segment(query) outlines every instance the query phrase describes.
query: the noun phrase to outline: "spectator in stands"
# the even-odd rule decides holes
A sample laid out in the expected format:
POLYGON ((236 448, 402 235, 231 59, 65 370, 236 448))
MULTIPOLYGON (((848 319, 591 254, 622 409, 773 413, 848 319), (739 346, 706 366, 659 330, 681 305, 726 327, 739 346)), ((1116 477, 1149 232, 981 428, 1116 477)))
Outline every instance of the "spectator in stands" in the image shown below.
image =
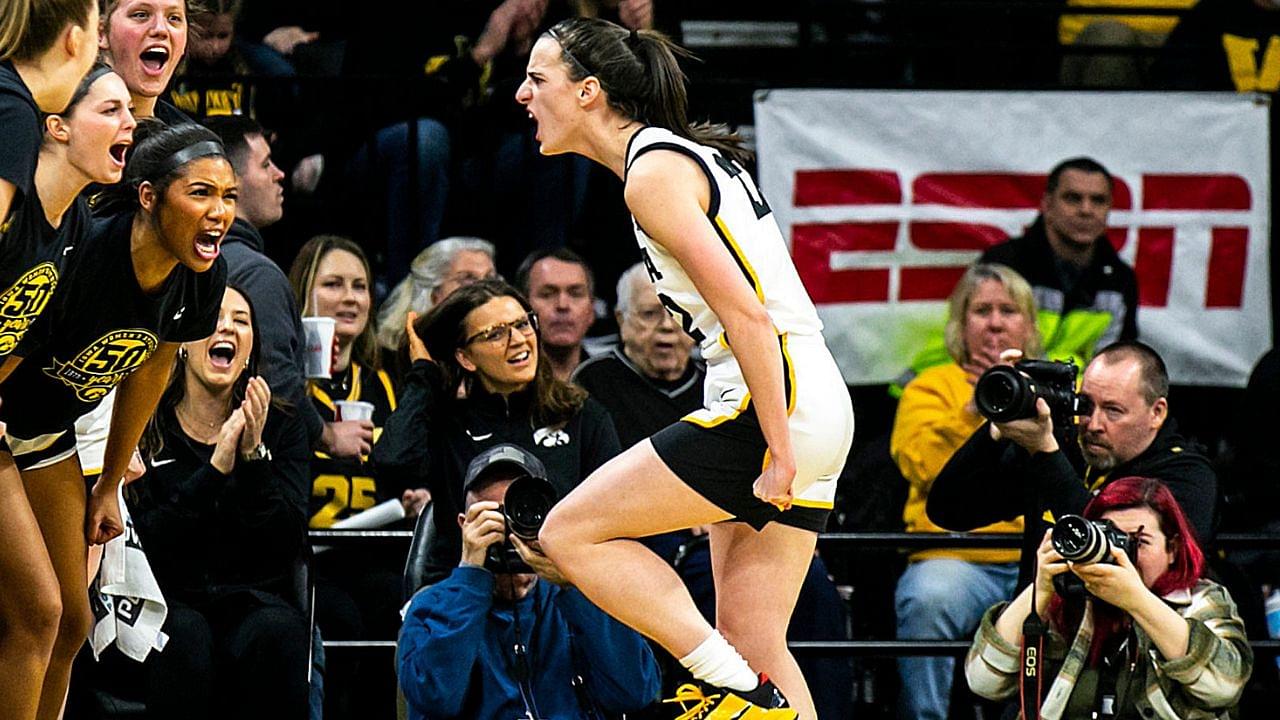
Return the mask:
MULTIPOLYGON (((1234 531, 1255 531, 1280 534, 1280 486, 1274 479, 1280 478, 1280 449, 1269 423, 1261 422, 1280 401, 1280 353, 1273 347, 1255 365, 1231 424, 1234 455, 1229 481, 1224 481, 1224 526, 1234 531)), ((1271 562, 1255 563, 1264 582, 1280 588, 1280 560, 1274 551, 1262 555, 1271 562)), ((1256 556, 1254 552, 1241 553, 1247 557, 1256 556)))
POLYGON ((529 449, 546 464, 561 496, 619 451, 617 436, 605 410, 580 389, 556 378, 540 345, 539 327, 531 305, 516 289, 500 281, 485 280, 460 288, 414 323, 408 338, 413 365, 402 386, 398 409, 387 419, 381 441, 374 448, 372 460, 380 481, 407 487, 426 487, 431 491, 439 542, 430 549, 430 576, 437 580, 458 563, 462 538, 453 517, 464 509, 462 484, 467 464, 483 449, 505 441, 529 449))
POLYGON ((366 421, 324 422, 312 406, 307 396, 305 374, 302 366, 303 330, 293 291, 285 274, 264 252, 265 247, 259 229, 280 220, 283 214, 283 175, 271 160, 271 150, 262 127, 250 118, 230 116, 207 119, 206 125, 220 137, 239 180, 239 198, 236 208, 236 219, 221 248, 228 265, 228 282, 244 289, 257 309, 263 326, 263 372, 275 394, 295 408, 307 426, 313 444, 332 456, 351 457, 368 453, 372 442, 372 424, 366 421))
POLYGON ((1049 532, 1044 533, 1037 550, 1035 582, 1010 603, 999 603, 986 612, 966 659, 966 675, 972 690, 985 697, 1001 700, 1017 696, 1022 667, 1023 628, 1033 613, 1048 628, 1042 652, 1035 658, 1045 696, 1030 695, 1040 710, 1028 709, 1025 716, 1052 718, 1114 717, 1209 718, 1236 717, 1233 711, 1251 674, 1254 656, 1232 598, 1224 587, 1202 576, 1205 558, 1180 504, 1159 480, 1126 476, 1107 485, 1084 509, 1086 519, 1111 522, 1137 544, 1135 558, 1114 546, 1103 562, 1066 562, 1051 545, 1049 532), (1084 593, 1060 594, 1054 579, 1073 576, 1083 582, 1084 593))
POLYGON ((1137 288, 1135 272, 1118 257, 1106 234, 1108 216, 1112 205, 1113 180, 1105 167, 1088 157, 1078 157, 1062 161, 1050 171, 1038 218, 1022 235, 988 249, 982 256, 980 262, 1003 264, 1018 272, 1031 284, 1038 300, 1039 324, 1047 358, 1056 359, 1074 358, 1081 363, 1088 362, 1099 349, 1119 340, 1137 339, 1137 288), (1091 323, 1080 322, 1089 316, 1091 323))
POLYGON ((1280 42, 1280 5, 1266 0, 1220 0, 1212 2, 1206 0, 1198 3, 1169 36, 1153 71, 1153 85, 1162 88, 1196 90, 1233 90, 1239 92, 1276 93, 1280 88, 1280 54, 1274 50, 1280 42))
POLYGON ((589 357, 582 343, 595 318, 594 305, 594 278, 590 268, 578 254, 566 247, 548 250, 537 250, 526 257, 517 272, 517 285, 528 298, 538 316, 544 349, 555 376, 562 380, 568 380, 580 363, 589 357))
MULTIPOLYGON (((625 271, 618 281, 616 317, 622 344, 579 365, 572 379, 609 410, 623 448, 629 447, 703 406, 704 365, 690 356, 694 343, 662 305, 642 263, 638 263, 625 271)), ((803 584, 787 637, 793 640, 847 640, 847 613, 821 559, 815 555, 803 584)), ((713 622, 716 608, 709 547, 705 535, 683 530, 640 540, 673 565, 680 558, 676 567, 703 615, 713 622)), ((846 658, 807 657, 797 660, 812 690, 819 717, 846 717, 849 713, 850 664, 846 658)))
MULTIPOLYGON (((1036 307, 1031 288, 1017 273, 1002 265, 975 264, 969 268, 950 295, 945 335, 952 362, 925 370, 908 384, 900 399, 890 440, 890 453, 909 486, 903 517, 907 532, 943 532, 924 513, 931 485, 949 458, 983 422, 974 405, 974 383, 987 368, 1000 363, 1000 352, 1014 347, 1029 357, 1040 357, 1040 342, 1036 327, 1036 307)), ((939 548, 914 553, 896 589, 897 635, 898 639, 957 640, 971 636, 986 608, 1013 596, 1018 575, 1018 550, 962 550, 939 548)), ((904 691, 900 695, 901 718, 938 719, 948 718, 954 662, 952 657, 902 657, 897 661, 904 691)), ((1021 533, 1024 524, 1019 516, 979 528, 978 532, 1021 533)))
POLYGON ((189 27, 186 0, 102 0, 101 23, 99 42, 103 58, 125 80, 133 100, 132 111, 137 118, 156 117, 169 124, 189 123, 191 119, 162 98, 187 49, 189 27))
POLYGON ((630 447, 687 414, 703 406, 702 383, 705 377, 705 366, 691 357, 694 342, 670 315, 659 300, 643 264, 637 263, 625 271, 618 282, 616 316, 622 343, 603 354, 580 363, 572 379, 606 407, 613 419, 622 448, 630 447))
MULTIPOLYGON (((371 271, 363 250, 348 238, 321 235, 304 243, 290 270, 289 279, 304 316, 334 317, 337 349, 332 378, 313 380, 309 385, 310 403, 326 423, 340 421, 336 403, 358 401, 371 403, 374 444, 384 423, 396 406, 396 393, 390 376, 380 368, 371 311, 371 271)), ((403 558, 358 547, 337 547, 318 554, 312 566, 316 582, 316 626, 330 640, 380 640, 393 636, 397 628, 403 558)), ((311 459, 310 528, 326 529, 385 500, 398 497, 409 517, 415 517, 430 498, 425 489, 392 488, 381 482, 364 455, 338 459, 318 450, 311 459)), ((352 717, 358 707, 363 717, 394 717, 394 677, 382 663, 361 662, 360 656, 333 654, 327 657, 326 716, 334 718, 352 717)))
POLYGON ((151 654, 145 664, 147 712, 152 717, 302 718, 308 701, 308 648, 310 630, 295 589, 296 568, 304 548, 308 451, 305 427, 291 410, 273 404, 269 386, 258 373, 260 329, 248 295, 228 286, 222 301, 215 333, 206 339, 183 344, 171 379, 142 443, 150 465, 130 511, 169 609, 163 631, 170 637, 165 652, 151 654))
POLYGON ((472 237, 452 237, 437 241, 418 254, 410 267, 410 275, 399 283, 390 293, 379 311, 378 317, 377 340, 382 349, 393 353, 399 351, 404 345, 406 321, 409 312, 424 314, 458 288, 480 280, 496 278, 495 249, 490 241, 472 237))
POLYGON ((1067 0, 1067 5, 1085 9, 1090 6, 1105 5, 1108 9, 1126 7, 1136 11, 1133 15, 1062 14, 1059 24, 1059 41, 1064 46, 1087 46, 1091 48, 1066 53, 1062 61, 1060 79, 1062 86, 1066 89, 1103 87, 1133 89, 1145 87, 1154 56, 1138 52, 1104 53, 1097 48, 1108 46, 1131 50, 1159 48, 1180 20, 1176 15, 1143 15, 1136 12, 1146 8, 1185 10, 1197 4, 1197 0, 1067 0))
MULTIPOLYGON (((933 484, 925 507, 929 520, 946 529, 964 531, 1022 515, 1026 518, 1020 578, 1029 582, 1042 529, 1039 521, 1045 510, 1056 516, 1081 512, 1092 495, 1114 478, 1135 475, 1159 479, 1169 487, 1187 517, 1198 541, 1211 546, 1218 486, 1215 470, 1198 448, 1179 435, 1168 402, 1169 378, 1163 360, 1153 348, 1138 342, 1120 342, 1103 349, 1086 367, 1079 392, 1090 400, 1091 410, 1078 421, 1078 443, 1085 467, 1078 471, 1062 447, 1045 399, 1037 399, 1037 417, 1001 423, 983 423, 948 461, 933 484)), ((1016 351, 1005 351, 1001 361, 1013 361, 1021 355, 1016 351)))
MULTIPOLYGON (((1085 156, 1063 160, 1049 172, 1039 216, 1023 234, 992 247, 983 253, 979 262, 1004 264, 1017 272, 1032 286, 1039 310, 1038 324, 1046 358, 1087 363, 1099 349, 1119 340, 1137 339, 1137 286, 1135 272, 1117 255, 1106 234, 1107 219, 1112 205, 1113 178, 1102 165, 1085 156)), ((927 368, 948 361, 942 345, 928 347, 916 359, 902 382, 927 368)))
POLYGON ((597 718, 639 710, 657 698, 659 687, 658 667, 649 648, 640 635, 606 615, 567 582, 549 558, 508 533, 500 507, 512 482, 522 476, 547 477, 539 459, 517 445, 501 444, 478 455, 466 468, 464 511, 450 518, 462 529, 462 559, 446 579, 416 594, 409 606, 398 644, 397 666, 411 718, 437 717, 494 720, 514 717, 597 718), (509 538, 533 572, 513 573, 490 570, 485 563, 490 547, 509 538))
MULTIPOLYGON (((242 0, 205 0, 203 9, 191 15, 191 23, 201 30, 190 35, 185 68, 168 93, 169 100, 184 113, 198 119, 226 115, 242 115, 257 117, 257 86, 246 76, 255 74, 235 42, 237 21, 242 7, 242 0)), ((286 95, 275 88, 275 94, 286 95)))

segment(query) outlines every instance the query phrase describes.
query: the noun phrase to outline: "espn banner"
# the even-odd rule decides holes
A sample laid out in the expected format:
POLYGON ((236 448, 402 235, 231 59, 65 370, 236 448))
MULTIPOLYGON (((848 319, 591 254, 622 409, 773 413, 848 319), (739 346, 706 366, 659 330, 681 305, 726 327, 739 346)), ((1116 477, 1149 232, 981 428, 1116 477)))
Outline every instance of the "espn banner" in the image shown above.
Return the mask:
POLYGON ((1048 171, 1062 159, 1083 155, 1097 159, 1116 176, 1108 237, 1139 276, 1139 337, 1161 351, 1177 384, 1243 387, 1255 361, 1270 347, 1268 104, 1262 97, 1235 94, 930 92, 817 90, 774 90, 757 93, 755 111, 760 183, 825 324, 825 335, 850 385, 884 383, 897 377, 946 320, 945 299, 964 270, 985 247, 1021 233, 1036 217, 1048 171))

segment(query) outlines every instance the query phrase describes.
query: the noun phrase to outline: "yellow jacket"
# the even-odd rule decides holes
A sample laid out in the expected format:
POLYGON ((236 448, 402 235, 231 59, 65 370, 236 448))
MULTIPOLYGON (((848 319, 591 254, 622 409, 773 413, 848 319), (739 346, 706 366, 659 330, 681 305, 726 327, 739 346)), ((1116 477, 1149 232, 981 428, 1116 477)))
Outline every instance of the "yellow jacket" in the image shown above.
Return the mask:
MULTIPOLYGON (((953 362, 924 370, 905 387, 899 403, 890 440, 890 453, 909 486, 903 517, 908 532, 945 532, 926 517, 925 505, 932 483, 953 453, 983 424, 983 418, 966 407, 973 396, 973 389, 960 366, 953 362)), ((998 563, 1017 562, 1019 550, 951 549, 931 549, 912 554, 911 561, 942 557, 962 559, 972 562, 998 563)), ((1024 524, 1020 517, 979 528, 975 532, 1002 533, 1022 533, 1024 524)))

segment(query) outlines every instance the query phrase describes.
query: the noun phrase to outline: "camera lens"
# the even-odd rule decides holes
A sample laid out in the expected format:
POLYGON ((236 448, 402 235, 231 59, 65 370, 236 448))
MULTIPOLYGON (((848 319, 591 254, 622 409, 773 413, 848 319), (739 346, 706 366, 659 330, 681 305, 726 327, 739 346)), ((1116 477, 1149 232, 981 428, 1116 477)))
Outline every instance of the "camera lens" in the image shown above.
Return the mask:
POLYGON ((1066 560, 1082 564, 1086 564, 1096 562, 1106 557, 1109 551, 1109 543, 1106 536, 1096 523, 1077 515, 1065 515, 1056 522, 1051 533, 1051 542, 1054 549, 1066 560))
POLYGON ((509 486, 503 503, 504 513, 509 531, 523 540, 530 541, 536 539, 539 531, 557 498, 556 490, 548 481, 530 476, 526 476, 517 479, 509 486))
POLYGON ((1003 422, 1035 416, 1035 392, 1029 380, 1022 374, 1011 366, 994 366, 985 371, 975 385, 975 405, 983 416, 995 422, 1003 422))

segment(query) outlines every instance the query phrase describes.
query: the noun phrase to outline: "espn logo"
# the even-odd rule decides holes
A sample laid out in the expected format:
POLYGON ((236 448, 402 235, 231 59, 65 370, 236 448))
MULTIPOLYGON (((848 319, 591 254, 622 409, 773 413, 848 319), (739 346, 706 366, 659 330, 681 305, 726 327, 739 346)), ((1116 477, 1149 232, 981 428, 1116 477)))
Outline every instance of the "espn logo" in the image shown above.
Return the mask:
MULTIPOLYGON (((792 203, 796 219, 791 228, 792 255, 798 270, 815 304, 945 300, 966 267, 987 247, 1005 240, 1037 213, 1046 182, 1046 174, 937 172, 920 174, 910 181, 909 200, 898 171, 885 169, 796 170, 792 203), (899 247, 900 229, 905 223, 907 248, 899 247)), ((1130 185, 1116 176, 1108 237, 1118 252, 1134 239, 1133 265, 1138 278, 1140 306, 1160 308, 1169 305, 1175 240, 1180 230, 1208 232, 1210 246, 1205 267, 1197 270, 1206 308, 1242 308, 1249 236, 1247 211, 1252 208, 1251 191, 1246 179, 1236 174, 1143 174, 1140 181, 1141 203, 1136 205, 1130 185)))

